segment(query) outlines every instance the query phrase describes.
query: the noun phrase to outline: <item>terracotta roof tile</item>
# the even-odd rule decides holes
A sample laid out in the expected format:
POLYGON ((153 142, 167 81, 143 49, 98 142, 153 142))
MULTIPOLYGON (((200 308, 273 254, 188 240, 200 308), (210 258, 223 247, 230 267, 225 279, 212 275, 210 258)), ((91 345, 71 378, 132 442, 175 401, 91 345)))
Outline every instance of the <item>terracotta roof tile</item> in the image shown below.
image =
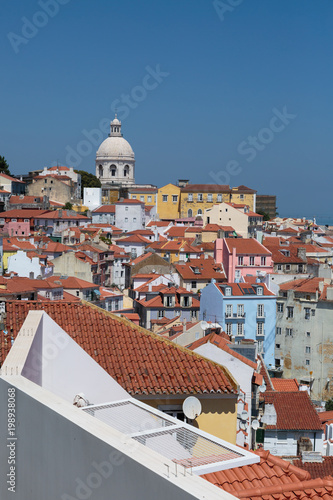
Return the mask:
POLYGON ((272 455, 267 451, 260 450, 256 452, 260 457, 260 463, 238 467, 213 473, 202 475, 202 477, 218 487, 241 499, 249 500, 332 500, 333 488, 333 477, 312 479, 309 473, 282 459, 272 455))
POLYGON ((225 241, 231 253, 235 247, 237 254, 243 254, 250 255, 248 254, 263 255, 271 255, 271 252, 266 248, 258 241, 253 238, 225 238, 225 241))
POLYGON ((277 415, 277 421, 276 425, 267 425, 266 429, 291 430, 322 430, 321 422, 307 392, 306 391, 290 392, 275 392, 272 391, 263 393, 265 404, 274 404, 277 415))
POLYGON ((308 472, 312 479, 319 478, 324 478, 328 476, 333 476, 333 456, 322 456, 323 462, 304 462, 300 459, 293 459, 293 465, 302 469, 308 472))
POLYGON ((274 378, 270 377, 272 378, 270 379, 274 389, 275 390, 279 392, 291 392, 298 391, 299 389, 299 385, 296 379, 290 379, 274 378))
MULTIPOLYGON (((24 321, 29 310, 45 310, 50 316, 62 328, 126 390, 131 394, 170 394, 237 393, 237 385, 224 368, 172 342, 135 325, 124 318, 120 318, 97 307, 83 303, 69 303, 62 301, 39 302, 29 301, 8 301, 6 305, 7 316, 5 321, 6 329, 15 338, 24 321), (163 373, 163 385, 155 375, 159 373, 163 373)), ((10 348, 10 342, 6 341, 2 331, 1 336, 1 363, 10 348)))

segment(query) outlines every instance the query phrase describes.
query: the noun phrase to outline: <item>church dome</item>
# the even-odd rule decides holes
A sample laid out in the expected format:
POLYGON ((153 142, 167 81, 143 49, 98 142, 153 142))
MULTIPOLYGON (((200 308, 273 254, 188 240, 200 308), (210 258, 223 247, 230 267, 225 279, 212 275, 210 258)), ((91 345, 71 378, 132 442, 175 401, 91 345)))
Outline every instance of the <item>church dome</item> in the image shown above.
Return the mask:
POLYGON ((113 159, 124 157, 128 159, 134 159, 134 153, 128 141, 123 138, 121 131, 121 121, 117 119, 117 113, 113 119, 110 124, 110 133, 108 138, 103 141, 96 153, 96 158, 113 159))
POLYGON ((134 153, 130 145, 127 140, 120 136, 110 136, 104 140, 97 151, 96 156, 99 157, 107 158, 128 157, 134 160, 134 153))

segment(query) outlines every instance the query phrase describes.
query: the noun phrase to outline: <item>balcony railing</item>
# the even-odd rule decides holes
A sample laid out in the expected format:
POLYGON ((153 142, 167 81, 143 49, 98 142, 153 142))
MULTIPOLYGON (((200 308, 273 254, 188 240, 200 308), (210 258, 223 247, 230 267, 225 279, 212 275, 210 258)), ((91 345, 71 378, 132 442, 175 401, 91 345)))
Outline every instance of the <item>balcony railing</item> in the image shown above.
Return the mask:
POLYGON ((227 313, 226 311, 225 315, 225 319, 244 319, 246 317, 246 313, 245 312, 241 313, 227 313))

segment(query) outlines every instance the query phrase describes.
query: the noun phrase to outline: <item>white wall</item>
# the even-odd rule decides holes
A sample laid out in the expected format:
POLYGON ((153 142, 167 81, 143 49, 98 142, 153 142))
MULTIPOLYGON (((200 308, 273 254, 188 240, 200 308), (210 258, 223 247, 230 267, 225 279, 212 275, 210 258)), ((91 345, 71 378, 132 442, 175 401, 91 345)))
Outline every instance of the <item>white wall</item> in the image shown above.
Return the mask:
POLYGON ((93 210, 102 205, 102 189, 100 188, 84 188, 83 193, 84 194, 83 199, 83 205, 87 207, 91 210, 93 210))

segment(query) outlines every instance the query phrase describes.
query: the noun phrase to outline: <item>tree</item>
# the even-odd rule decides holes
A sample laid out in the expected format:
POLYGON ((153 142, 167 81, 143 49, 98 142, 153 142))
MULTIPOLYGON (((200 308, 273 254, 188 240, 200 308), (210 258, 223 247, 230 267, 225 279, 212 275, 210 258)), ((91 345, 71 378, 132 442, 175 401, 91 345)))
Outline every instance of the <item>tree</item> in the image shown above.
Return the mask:
POLYGON ((99 179, 94 175, 88 172, 81 170, 75 170, 75 172, 81 175, 81 198, 83 198, 83 189, 86 187, 101 187, 101 183, 99 179))
POLYGON ((4 156, 0 156, 0 172, 3 173, 8 174, 6 175, 11 175, 9 170, 9 166, 4 156))
POLYGON ((270 219, 270 217, 268 213, 262 210, 258 210, 257 213, 261 215, 263 215, 263 220, 265 221, 269 221, 270 219))
POLYGON ((326 400, 325 409, 327 411, 333 411, 333 398, 329 399, 327 402, 326 400))
POLYGON ((73 206, 70 202, 66 202, 65 206, 64 204, 64 209, 68 210, 72 210, 73 206))

